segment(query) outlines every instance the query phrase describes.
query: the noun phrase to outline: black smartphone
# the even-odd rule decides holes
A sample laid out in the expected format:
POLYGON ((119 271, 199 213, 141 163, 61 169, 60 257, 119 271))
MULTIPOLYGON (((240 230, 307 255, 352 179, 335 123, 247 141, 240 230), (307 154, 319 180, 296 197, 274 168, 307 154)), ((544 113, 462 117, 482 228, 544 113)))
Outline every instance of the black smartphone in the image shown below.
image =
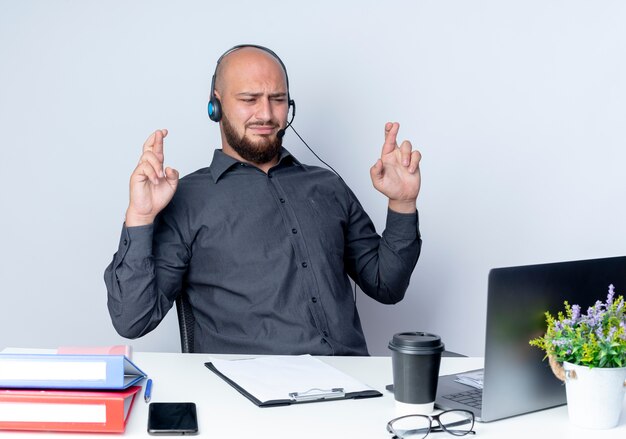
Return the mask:
POLYGON ((149 405, 147 432, 152 435, 193 435, 198 433, 198 427, 196 407, 195 403, 189 402, 154 402, 149 405))

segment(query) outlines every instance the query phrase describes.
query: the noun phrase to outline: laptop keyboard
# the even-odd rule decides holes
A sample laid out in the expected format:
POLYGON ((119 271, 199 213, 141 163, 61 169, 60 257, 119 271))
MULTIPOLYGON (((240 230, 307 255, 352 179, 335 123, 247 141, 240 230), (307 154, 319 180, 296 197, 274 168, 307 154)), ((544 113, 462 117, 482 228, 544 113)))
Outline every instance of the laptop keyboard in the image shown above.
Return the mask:
POLYGON ((446 399, 447 399, 463 404, 467 405, 471 407, 480 409, 482 406, 482 390, 478 389, 473 389, 467 391, 441 396, 446 399))

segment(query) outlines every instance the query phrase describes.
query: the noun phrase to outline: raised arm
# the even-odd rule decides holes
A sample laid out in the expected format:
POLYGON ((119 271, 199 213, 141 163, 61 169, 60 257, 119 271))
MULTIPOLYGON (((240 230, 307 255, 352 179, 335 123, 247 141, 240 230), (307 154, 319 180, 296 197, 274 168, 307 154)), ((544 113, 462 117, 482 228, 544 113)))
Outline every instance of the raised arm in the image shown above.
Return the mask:
POLYGON ((163 169, 163 140, 168 130, 157 130, 149 136, 143 146, 141 158, 130 179, 130 200, 117 252, 104 274, 108 295, 108 306, 113 325, 119 334, 128 338, 135 338, 141 336, 155 328, 170 309, 175 298, 182 286, 182 279, 187 267, 186 246, 174 221, 157 215, 171 203, 178 184, 178 172, 170 168, 163 169), (168 249, 159 253, 160 248, 168 249), (161 264, 157 268, 156 260, 161 264))
POLYGON ((386 226, 381 237, 376 233, 370 219, 357 201, 352 203, 350 211, 350 226, 347 230, 346 239, 346 267, 350 275, 367 295, 383 303, 396 303, 403 298, 421 250, 421 241, 416 204, 421 182, 419 165, 422 156, 417 150, 413 150, 410 141, 404 141, 398 146, 397 139, 399 124, 390 122, 385 125, 385 137, 381 156, 370 170, 370 174, 374 187, 389 199, 386 226))

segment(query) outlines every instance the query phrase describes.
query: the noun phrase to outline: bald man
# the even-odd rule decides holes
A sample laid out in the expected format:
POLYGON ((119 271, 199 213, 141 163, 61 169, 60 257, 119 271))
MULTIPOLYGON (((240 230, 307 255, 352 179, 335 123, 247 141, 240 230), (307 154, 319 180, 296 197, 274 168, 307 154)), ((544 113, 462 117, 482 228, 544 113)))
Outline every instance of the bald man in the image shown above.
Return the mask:
POLYGON ((389 198, 386 227, 381 237, 351 190, 335 174, 323 168, 302 164, 283 147, 279 129, 286 127, 290 105, 287 74, 281 60, 269 49, 256 46, 236 46, 219 59, 211 92, 219 103, 221 148, 214 151, 212 164, 180 179, 177 170, 164 166, 164 140, 168 130, 157 130, 144 142, 142 155, 130 179, 130 199, 118 249, 105 273, 110 316, 119 335, 135 339, 155 329, 180 294, 187 294, 195 316, 194 351, 214 353, 369 355, 352 293, 349 277, 369 296, 382 303, 391 304, 402 300, 421 249, 416 202, 420 187, 419 155, 407 140, 397 145, 398 123, 387 123, 381 156, 370 170, 373 186, 389 198))

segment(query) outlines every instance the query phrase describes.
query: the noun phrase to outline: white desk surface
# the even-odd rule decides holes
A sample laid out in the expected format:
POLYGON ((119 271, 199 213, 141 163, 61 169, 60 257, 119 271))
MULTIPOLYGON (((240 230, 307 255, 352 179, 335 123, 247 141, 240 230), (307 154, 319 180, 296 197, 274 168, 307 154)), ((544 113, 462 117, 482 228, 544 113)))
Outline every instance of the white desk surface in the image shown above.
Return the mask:
MULTIPOLYGON (((229 358, 230 356, 213 356, 205 354, 151 353, 135 352, 132 360, 154 380, 152 402, 189 401, 197 403, 200 438, 378 438, 383 439, 391 437, 386 431, 386 423, 396 416, 395 402, 392 394, 384 389, 392 381, 391 357, 319 357, 324 361, 383 393, 383 397, 367 399, 334 401, 269 408, 258 408, 203 365, 213 358, 229 358)), ((626 402, 619 427, 609 430, 588 430, 575 427, 569 423, 565 406, 489 423, 475 423, 476 435, 467 438, 582 438, 586 439, 626 437, 626 402)), ((134 405, 123 437, 152 437, 147 434, 147 406, 141 393, 134 405)), ((482 358, 446 358, 442 359, 441 374, 449 374, 482 367, 482 358)), ((34 438, 71 436, 60 433, 24 432, 11 432, 1 431, 0 437, 34 438)), ((97 434, 70 434, 73 438, 118 436, 97 434)), ((444 433, 436 433, 428 437, 443 439, 454 437, 444 433)))

